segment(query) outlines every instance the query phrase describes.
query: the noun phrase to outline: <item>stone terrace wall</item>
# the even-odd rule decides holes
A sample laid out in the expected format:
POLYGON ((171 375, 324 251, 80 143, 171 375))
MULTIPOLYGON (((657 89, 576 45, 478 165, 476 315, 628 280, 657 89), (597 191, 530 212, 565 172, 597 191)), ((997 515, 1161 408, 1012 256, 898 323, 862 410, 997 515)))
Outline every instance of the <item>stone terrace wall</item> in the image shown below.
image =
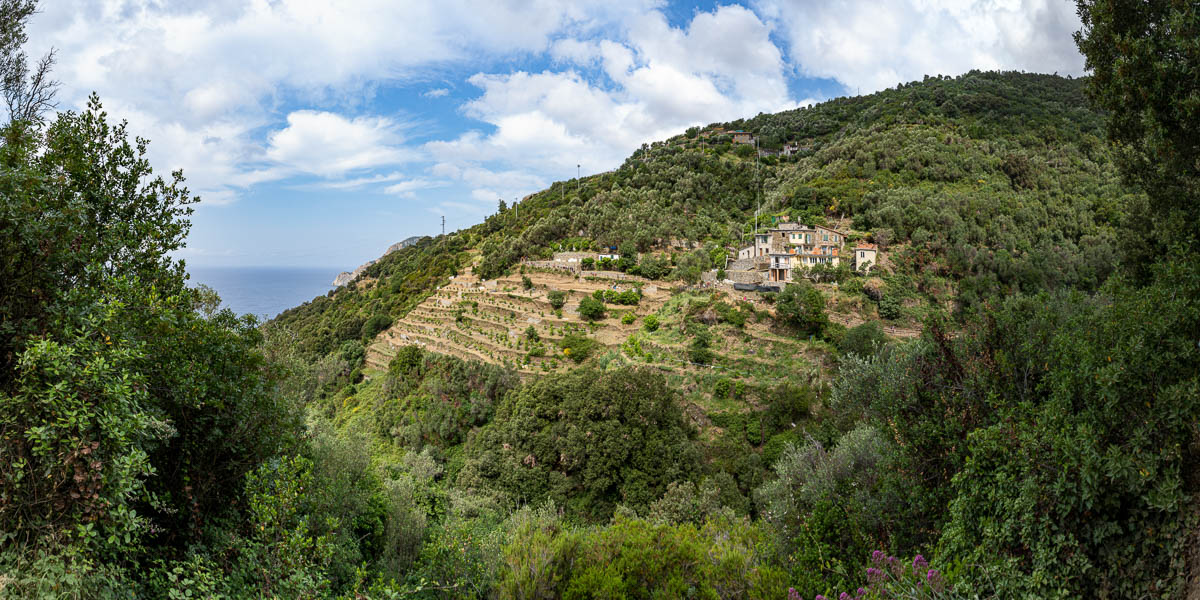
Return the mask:
POLYGON ((596 259, 598 253, 592 252, 559 252, 553 254, 553 260, 557 262, 567 262, 573 259, 577 262, 581 261, 585 258, 589 258, 596 259))
POLYGON ((726 278, 736 283, 763 283, 765 280, 765 272, 757 271, 738 271, 726 270, 726 278))
POLYGON ((536 269, 545 269, 555 271, 559 271, 570 274, 574 274, 580 272, 580 267, 579 263, 573 263, 554 261, 522 261, 522 265, 536 269))

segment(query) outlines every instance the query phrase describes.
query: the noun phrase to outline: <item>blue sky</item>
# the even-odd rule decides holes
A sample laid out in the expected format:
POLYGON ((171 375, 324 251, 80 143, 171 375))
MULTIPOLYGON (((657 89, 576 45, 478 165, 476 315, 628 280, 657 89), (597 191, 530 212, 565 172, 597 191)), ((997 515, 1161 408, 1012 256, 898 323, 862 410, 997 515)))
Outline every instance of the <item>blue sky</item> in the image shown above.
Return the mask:
POLYGON ((753 0, 741 3, 586 0, 357 0, 352 2, 103 0, 47 1, 30 25, 30 54, 57 49, 60 110, 78 109, 95 90, 111 116, 128 120, 131 132, 150 139, 150 159, 158 172, 183 168, 191 190, 202 198, 183 257, 194 265, 354 267, 407 236, 437 234, 444 214, 447 232, 476 223, 496 209, 497 198, 511 201, 562 179, 613 169, 641 143, 664 138, 692 126, 787 109, 843 95, 875 91, 930 74, 956 75, 974 68, 1081 74, 1084 66, 1069 37, 1079 25, 1072 2, 1056 0, 847 0, 840 2, 753 0))

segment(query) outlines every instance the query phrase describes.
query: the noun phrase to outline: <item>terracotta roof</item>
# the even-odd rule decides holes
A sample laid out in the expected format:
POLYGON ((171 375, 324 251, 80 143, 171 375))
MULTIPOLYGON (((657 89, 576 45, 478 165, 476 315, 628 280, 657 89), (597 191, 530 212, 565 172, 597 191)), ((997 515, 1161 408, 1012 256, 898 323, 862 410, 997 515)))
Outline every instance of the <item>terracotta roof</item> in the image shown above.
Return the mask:
POLYGON ((855 246, 855 250, 877 250, 877 244, 866 243, 860 243, 855 246))

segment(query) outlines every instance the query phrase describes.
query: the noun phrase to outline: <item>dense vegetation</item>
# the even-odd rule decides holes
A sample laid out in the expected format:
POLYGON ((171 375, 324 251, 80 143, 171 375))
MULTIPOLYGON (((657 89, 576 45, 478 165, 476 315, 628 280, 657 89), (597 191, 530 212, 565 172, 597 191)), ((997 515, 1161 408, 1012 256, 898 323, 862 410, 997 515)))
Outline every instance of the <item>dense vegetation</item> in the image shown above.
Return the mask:
MULTIPOLYGON (((766 149, 793 147, 797 154, 755 157, 710 126, 641 148, 617 171, 553 186, 467 230, 422 241, 381 258, 354 282, 263 324, 220 310, 212 290, 189 288, 183 265, 169 256, 187 236, 190 199, 179 174, 157 179, 144 159, 145 144, 109 122, 95 97, 85 112, 44 117, 49 89, 26 83, 23 24, 34 3, 8 0, 0 4, 0 48, 10 115, 0 141, 0 597, 713 598, 909 597, 914 598, 1182 598, 1194 594, 1200 525, 1200 253, 1197 243, 1196 13, 1165 2, 1126 11, 1109 2, 1082 3, 1085 28, 1078 40, 1097 76, 1083 81, 1008 72, 935 77, 874 94, 724 125, 753 131, 766 149), (469 264, 491 276, 558 249, 616 247, 620 257, 600 267, 691 284, 741 242, 761 198, 764 216, 840 223, 890 249, 891 265, 876 280, 829 272, 838 292, 802 280, 765 299, 773 311, 706 291, 679 290, 658 313, 645 315, 624 346, 631 357, 651 353, 640 344, 672 339, 701 377, 689 381, 660 366, 628 366, 580 328, 551 344, 579 368, 523 380, 509 368, 403 347, 384 370, 364 366, 365 343, 469 264), (819 358, 820 371, 774 378, 721 361, 717 350, 752 326, 819 358), (847 328, 828 318, 831 302, 872 301, 884 319, 916 314, 925 320, 921 336, 901 342, 873 320, 847 328), (1148 99, 1142 110, 1117 114, 1131 96, 1148 99)), ((640 293, 608 291, 584 299, 591 317, 644 302, 640 293)))

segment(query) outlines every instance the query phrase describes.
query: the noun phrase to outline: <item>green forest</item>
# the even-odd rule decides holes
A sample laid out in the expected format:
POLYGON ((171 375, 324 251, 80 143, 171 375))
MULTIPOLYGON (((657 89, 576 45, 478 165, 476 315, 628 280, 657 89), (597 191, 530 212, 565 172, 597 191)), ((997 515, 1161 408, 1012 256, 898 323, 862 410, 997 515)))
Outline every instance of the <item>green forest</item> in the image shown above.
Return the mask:
POLYGON ((1194 598, 1200 590, 1200 143, 1200 12, 1185 3, 1079 0, 1083 29, 1074 40, 1088 63, 1089 77, 974 71, 955 77, 931 76, 872 94, 704 126, 643 146, 611 172, 554 184, 464 230, 423 239, 377 260, 355 281, 263 322, 222 309, 215 291, 192 283, 175 252, 186 245, 194 203, 182 173, 155 174, 147 158, 148 145, 92 96, 85 111, 52 112, 51 61, 31 62, 22 49, 35 1, 5 0, 0 11, 0 67, 9 114, 0 132, 0 598, 753 598, 822 599, 1194 598), (570 249, 618 255, 587 266, 639 276, 672 292, 655 314, 635 316, 643 289, 597 293, 578 302, 585 326, 551 343, 529 326, 521 348, 561 353, 566 368, 537 375, 404 345, 383 369, 367 364, 367 350, 379 334, 469 267, 482 278, 525 275, 522 263, 570 249), (890 253, 888 269, 869 278, 841 267, 762 296, 769 310, 695 287, 760 227, 786 220, 842 226, 890 253), (813 367, 735 362, 720 351, 752 323, 813 367), (617 352, 605 351, 592 336, 608 315, 637 327, 617 352), (675 370, 624 358, 655 354, 668 341, 684 349, 687 364, 675 370), (834 303, 852 304, 868 318, 850 327, 829 319, 834 303), (731 141, 732 130, 751 131, 765 152, 731 141), (895 324, 919 324, 919 336, 892 336, 895 324))

